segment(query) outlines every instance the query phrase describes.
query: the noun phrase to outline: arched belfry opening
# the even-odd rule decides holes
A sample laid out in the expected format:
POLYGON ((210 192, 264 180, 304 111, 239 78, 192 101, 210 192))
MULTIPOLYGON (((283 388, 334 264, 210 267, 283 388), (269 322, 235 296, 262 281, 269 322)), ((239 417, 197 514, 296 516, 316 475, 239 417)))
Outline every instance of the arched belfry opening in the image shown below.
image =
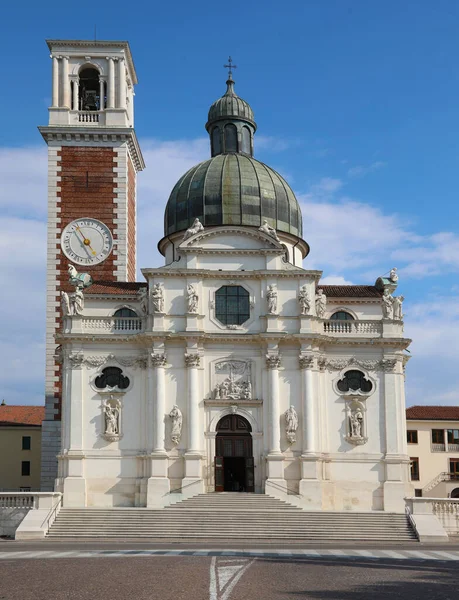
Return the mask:
POLYGON ((103 109, 104 103, 104 98, 100 95, 105 96, 104 86, 100 82, 100 76, 99 72, 96 68, 89 66, 85 66, 80 70, 79 79, 78 110, 85 111, 98 111, 103 109))
POLYGON ((238 414, 230 414, 221 418, 217 425, 215 467, 215 492, 254 492, 254 461, 253 456, 252 429, 248 420, 238 414))

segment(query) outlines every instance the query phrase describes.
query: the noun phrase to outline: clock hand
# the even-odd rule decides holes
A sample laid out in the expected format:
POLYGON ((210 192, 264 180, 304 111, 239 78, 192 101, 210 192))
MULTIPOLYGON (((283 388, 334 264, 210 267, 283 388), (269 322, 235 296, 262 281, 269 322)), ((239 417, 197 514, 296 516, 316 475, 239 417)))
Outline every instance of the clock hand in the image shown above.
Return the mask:
POLYGON ((77 225, 76 230, 77 231, 78 231, 82 237, 84 246, 86 246, 90 249, 93 256, 94 256, 98 253, 95 251, 94 251, 90 244, 91 243, 89 239, 85 237, 83 233, 79 227, 77 225))

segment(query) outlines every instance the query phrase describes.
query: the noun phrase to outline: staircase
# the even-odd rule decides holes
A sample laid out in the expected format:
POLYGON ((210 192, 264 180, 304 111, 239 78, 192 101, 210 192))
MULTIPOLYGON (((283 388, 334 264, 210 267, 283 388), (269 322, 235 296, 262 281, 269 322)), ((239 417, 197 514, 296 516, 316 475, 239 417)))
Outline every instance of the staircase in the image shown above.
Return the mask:
POLYGON ((398 542, 416 541, 416 537, 405 515, 385 513, 309 512, 267 495, 243 493, 212 493, 198 495, 163 509, 129 508, 62 508, 48 534, 48 538, 55 539, 101 538, 122 539, 130 538, 181 542, 212 541, 218 542, 235 541, 271 542, 276 541, 288 542, 337 541, 398 542))

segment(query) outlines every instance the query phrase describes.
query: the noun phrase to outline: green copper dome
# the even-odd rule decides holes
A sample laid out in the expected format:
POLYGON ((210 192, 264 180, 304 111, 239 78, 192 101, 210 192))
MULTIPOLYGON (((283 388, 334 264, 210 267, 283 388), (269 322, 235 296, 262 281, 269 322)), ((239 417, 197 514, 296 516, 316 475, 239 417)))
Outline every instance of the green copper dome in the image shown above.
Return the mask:
POLYGON ((236 95, 230 69, 226 93, 210 106, 206 128, 209 134, 212 158, 195 166, 182 176, 173 189, 168 201, 165 214, 165 236, 188 229, 197 217, 204 226, 235 225, 261 227, 265 218, 276 230, 302 237, 302 221, 300 208, 293 192, 284 179, 274 170, 253 158, 253 146, 256 129, 253 112, 249 104, 236 95))
POLYGON ((182 176, 173 189, 166 207, 165 218, 165 236, 187 229, 191 226, 195 218, 199 218, 204 227, 209 226, 228 225, 261 226, 265 218, 276 230, 302 237, 302 221, 300 208, 293 192, 284 179, 274 170, 250 156, 236 153, 218 155, 195 166, 182 176))

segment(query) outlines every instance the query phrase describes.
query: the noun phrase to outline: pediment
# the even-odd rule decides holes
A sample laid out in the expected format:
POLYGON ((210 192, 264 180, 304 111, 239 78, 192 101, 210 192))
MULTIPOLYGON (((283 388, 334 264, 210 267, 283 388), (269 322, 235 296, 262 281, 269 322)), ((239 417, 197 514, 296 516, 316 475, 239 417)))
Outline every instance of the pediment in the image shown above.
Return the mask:
POLYGON ((277 250, 283 253, 284 249, 281 243, 277 242, 274 238, 263 232, 255 228, 251 229, 234 226, 218 226, 220 227, 209 228, 196 234, 180 243, 179 249, 193 251, 203 250, 214 251, 224 251, 245 250, 249 251, 266 250, 272 251, 277 250))

